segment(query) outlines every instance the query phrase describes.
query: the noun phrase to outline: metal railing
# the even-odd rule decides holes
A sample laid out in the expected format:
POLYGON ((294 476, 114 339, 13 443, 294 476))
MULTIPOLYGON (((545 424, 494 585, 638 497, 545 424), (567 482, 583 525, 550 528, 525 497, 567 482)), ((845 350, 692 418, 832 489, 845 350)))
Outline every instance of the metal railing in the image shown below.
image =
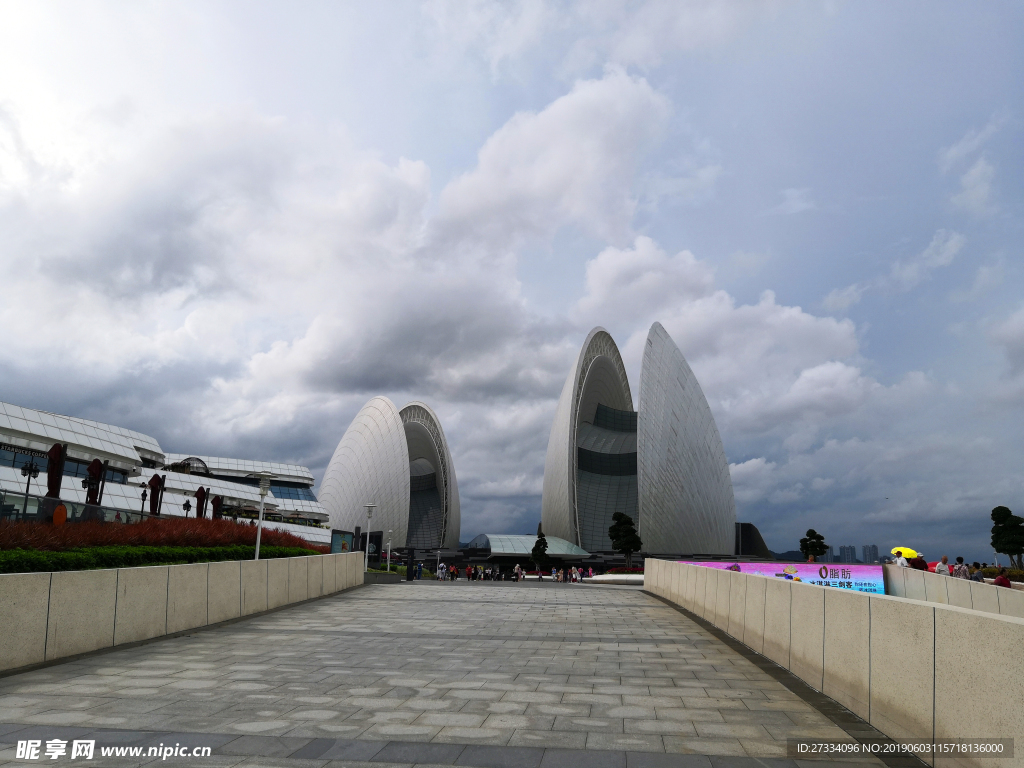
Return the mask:
POLYGON ((118 509, 75 501, 61 500, 36 495, 0 490, 0 521, 50 523, 57 507, 62 504, 66 509, 66 522, 73 523, 90 521, 114 523, 138 523, 153 516, 147 512, 118 509))

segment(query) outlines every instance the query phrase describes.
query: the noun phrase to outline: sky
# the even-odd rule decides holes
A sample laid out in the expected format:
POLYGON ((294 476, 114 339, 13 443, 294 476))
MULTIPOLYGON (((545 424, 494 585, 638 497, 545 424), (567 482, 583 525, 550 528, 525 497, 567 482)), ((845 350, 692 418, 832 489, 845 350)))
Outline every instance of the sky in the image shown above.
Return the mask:
POLYGON ((463 542, 480 533, 532 533, 539 519, 544 457, 558 393, 590 328, 601 325, 615 337, 637 393, 642 345, 652 321, 662 322, 694 369, 715 416, 730 464, 739 520, 754 522, 774 551, 790 550, 810 526, 835 546, 874 544, 991 561, 989 510, 998 505, 1024 510, 1024 6, 1011 2, 544 2, 36 2, 0 0, 0 400, 103 421, 152 434, 166 451, 292 462, 309 466, 318 480, 355 412, 374 395, 428 402, 439 415, 450 444, 461 494, 463 542))

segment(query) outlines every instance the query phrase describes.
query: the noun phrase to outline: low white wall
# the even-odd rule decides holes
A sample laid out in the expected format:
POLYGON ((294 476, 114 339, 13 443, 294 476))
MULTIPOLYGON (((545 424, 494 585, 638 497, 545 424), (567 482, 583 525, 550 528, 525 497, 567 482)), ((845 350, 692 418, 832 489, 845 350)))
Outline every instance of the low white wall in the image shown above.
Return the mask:
POLYGON ((886 595, 902 597, 1013 617, 1024 618, 1024 590, 999 587, 987 583, 970 581, 930 572, 892 565, 883 566, 886 595))
MULTIPOLYGON (((1024 611, 1015 591, 972 583, 966 592, 949 577, 910 571, 905 574, 886 574, 887 587, 901 577, 897 590, 921 595, 923 599, 859 593, 773 578, 649 558, 646 562, 645 589, 700 616, 843 705, 889 737, 914 739, 1011 738, 1024 745, 1024 709, 1016 704, 1024 698, 1024 665, 1019 649, 1024 646, 1024 620, 1010 611, 1024 611), (986 613, 960 606, 972 592, 972 603, 999 606, 1005 613, 986 613), (1002 705, 989 707, 959 706, 964 702, 989 702, 995 694, 1002 705)), ((930 765, 993 768, 1020 764, 1020 758, 957 758, 926 759, 930 765)))
POLYGON ((100 649, 174 633, 256 613, 313 597, 330 594, 363 584, 363 553, 352 553, 254 561, 237 561, 85 571, 0 575, 0 672, 100 649))

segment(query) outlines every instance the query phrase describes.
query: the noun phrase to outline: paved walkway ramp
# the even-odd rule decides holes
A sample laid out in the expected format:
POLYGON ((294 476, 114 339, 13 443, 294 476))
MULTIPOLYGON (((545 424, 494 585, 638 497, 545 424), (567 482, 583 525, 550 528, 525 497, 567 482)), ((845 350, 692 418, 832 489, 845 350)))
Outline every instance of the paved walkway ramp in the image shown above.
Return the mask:
POLYGON ((86 765, 187 762, 197 765, 365 766, 406 765, 614 768, 798 766, 785 758, 787 737, 844 739, 849 736, 828 717, 752 661, 679 612, 636 589, 561 585, 422 582, 371 586, 268 614, 134 647, 119 649, 0 679, 0 761, 14 761, 17 740, 95 739, 97 757, 86 765), (207 759, 147 757, 146 749, 157 744, 213 748, 207 759), (100 757, 103 745, 143 748, 138 757, 100 757))

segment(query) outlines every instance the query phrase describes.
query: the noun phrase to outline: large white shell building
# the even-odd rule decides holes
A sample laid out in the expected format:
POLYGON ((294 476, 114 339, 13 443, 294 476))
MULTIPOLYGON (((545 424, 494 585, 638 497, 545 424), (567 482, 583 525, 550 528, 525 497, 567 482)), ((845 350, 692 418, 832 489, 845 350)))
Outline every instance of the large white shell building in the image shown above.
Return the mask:
POLYGON ((613 338, 601 327, 590 332, 562 390, 551 431, 546 456, 542 503, 542 522, 545 533, 568 540, 591 553, 612 550, 608 532, 614 512, 623 511, 635 520, 645 553, 733 554, 735 546, 735 504, 728 463, 721 438, 704 394, 680 351, 660 323, 653 324, 648 335, 641 370, 639 409, 635 411, 626 372, 613 338))
POLYGON ((393 548, 411 547, 418 549, 457 548, 460 530, 460 512, 458 488, 451 455, 439 420, 430 407, 420 402, 411 402, 400 410, 388 398, 379 396, 369 400, 358 413, 342 438, 328 466, 320 487, 320 502, 329 513, 332 528, 353 531, 358 527, 365 531, 367 524, 365 504, 376 504, 370 526, 371 533, 381 532, 386 543, 389 530, 393 548))

